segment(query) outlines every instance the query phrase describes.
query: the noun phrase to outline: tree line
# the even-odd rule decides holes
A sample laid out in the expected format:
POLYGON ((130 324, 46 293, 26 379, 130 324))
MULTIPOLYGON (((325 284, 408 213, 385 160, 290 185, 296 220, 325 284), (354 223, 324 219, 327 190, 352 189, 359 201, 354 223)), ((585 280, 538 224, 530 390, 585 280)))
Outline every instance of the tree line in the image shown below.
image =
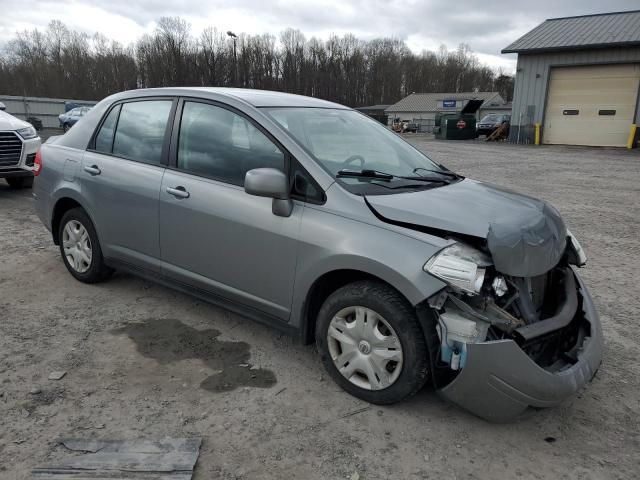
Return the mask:
POLYGON ((314 37, 307 39, 300 30, 288 29, 276 36, 269 34, 254 35, 241 33, 235 37, 214 28, 207 28, 198 36, 192 36, 189 23, 178 17, 162 17, 154 32, 143 36, 136 42, 127 46, 98 34, 92 36, 68 29, 61 21, 52 21, 45 31, 35 30, 17 33, 7 44, 0 58, 0 94, 99 100, 115 92, 138 88, 173 86, 232 86, 283 91, 322 98, 354 107, 377 104, 391 104, 413 92, 499 91, 506 100, 512 99, 513 79, 480 63, 469 47, 463 44, 453 51, 442 47, 436 52, 425 50, 418 54, 412 52, 401 39, 385 38, 363 41, 350 34, 341 36, 333 35, 325 41, 314 37))

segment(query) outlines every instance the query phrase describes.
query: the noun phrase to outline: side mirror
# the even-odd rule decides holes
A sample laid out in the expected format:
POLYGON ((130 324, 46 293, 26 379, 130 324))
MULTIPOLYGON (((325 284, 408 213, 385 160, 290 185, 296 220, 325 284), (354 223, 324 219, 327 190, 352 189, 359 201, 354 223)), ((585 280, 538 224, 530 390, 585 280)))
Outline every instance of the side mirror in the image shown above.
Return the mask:
POLYGON ((284 217, 290 216, 293 209, 293 203, 290 197, 290 190, 288 178, 282 171, 272 168, 257 168, 247 172, 245 176, 244 188, 246 193, 257 196, 273 198, 272 209, 273 214, 284 217))

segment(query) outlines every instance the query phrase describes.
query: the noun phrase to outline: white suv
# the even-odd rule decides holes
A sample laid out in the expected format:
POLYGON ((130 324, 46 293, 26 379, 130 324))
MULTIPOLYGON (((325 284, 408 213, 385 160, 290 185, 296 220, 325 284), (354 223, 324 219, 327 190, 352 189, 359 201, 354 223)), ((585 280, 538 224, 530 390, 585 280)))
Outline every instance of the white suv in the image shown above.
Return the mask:
POLYGON ((33 174, 35 157, 41 143, 38 133, 32 125, 5 112, 5 106, 0 101, 0 178, 5 178, 11 187, 18 188, 31 187, 33 180, 33 174))

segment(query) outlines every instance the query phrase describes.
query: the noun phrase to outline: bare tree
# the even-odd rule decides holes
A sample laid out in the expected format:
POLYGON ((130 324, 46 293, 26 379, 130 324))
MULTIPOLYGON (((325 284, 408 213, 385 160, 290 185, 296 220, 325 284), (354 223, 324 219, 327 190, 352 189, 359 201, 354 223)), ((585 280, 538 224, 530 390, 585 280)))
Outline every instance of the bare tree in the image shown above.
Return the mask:
POLYGON ((190 34, 190 24, 178 17, 161 17, 154 31, 141 37, 136 43, 126 47, 99 34, 89 37, 85 34, 72 31, 59 21, 53 21, 44 32, 37 30, 19 32, 6 46, 4 55, 0 55, 0 93, 90 99, 99 99, 118 91, 135 88, 181 85, 232 86, 237 82, 242 87, 277 90, 314 96, 353 106, 393 103, 412 92, 453 92, 479 90, 498 90, 506 100, 512 97, 513 78, 481 64, 468 46, 461 44, 454 52, 442 47, 436 52, 424 51, 418 54, 411 52, 403 40, 392 38, 380 38, 365 42, 350 34, 342 36, 331 35, 326 41, 315 38, 307 39, 300 30, 287 29, 278 36, 238 34, 235 57, 231 39, 214 28, 206 28, 196 39, 190 34))

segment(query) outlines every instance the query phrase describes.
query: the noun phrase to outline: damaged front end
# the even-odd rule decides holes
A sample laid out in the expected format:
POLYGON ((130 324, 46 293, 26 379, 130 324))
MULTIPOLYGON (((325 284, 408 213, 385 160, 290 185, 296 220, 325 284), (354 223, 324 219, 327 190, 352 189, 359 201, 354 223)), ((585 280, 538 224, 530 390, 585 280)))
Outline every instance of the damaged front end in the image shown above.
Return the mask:
POLYGON ((602 353, 602 339, 599 320, 590 296, 576 272, 576 266, 584 265, 586 258, 579 244, 561 222, 557 222, 547 214, 547 223, 538 225, 545 232, 537 238, 545 238, 544 242, 536 242, 535 235, 524 241, 507 231, 489 233, 487 245, 474 247, 457 242, 439 252, 425 264, 424 270, 446 282, 448 286, 418 308, 418 315, 426 326, 425 331, 438 332, 428 339, 434 382, 441 395, 480 416, 493 421, 507 421, 530 407, 545 407, 557 405, 591 380, 600 364, 602 353))
POLYGON ((423 270, 448 285, 416 308, 431 355, 432 377, 439 392, 445 397, 482 417, 496 421, 508 421, 528 407, 546 407, 556 405, 574 393, 591 379, 600 365, 602 354, 602 335, 598 316, 588 292, 577 273, 577 268, 586 262, 584 252, 575 238, 567 229, 558 211, 547 202, 486 183, 465 179, 443 187, 403 194, 369 196, 364 200, 380 221, 450 240, 450 244, 426 261, 423 270))

